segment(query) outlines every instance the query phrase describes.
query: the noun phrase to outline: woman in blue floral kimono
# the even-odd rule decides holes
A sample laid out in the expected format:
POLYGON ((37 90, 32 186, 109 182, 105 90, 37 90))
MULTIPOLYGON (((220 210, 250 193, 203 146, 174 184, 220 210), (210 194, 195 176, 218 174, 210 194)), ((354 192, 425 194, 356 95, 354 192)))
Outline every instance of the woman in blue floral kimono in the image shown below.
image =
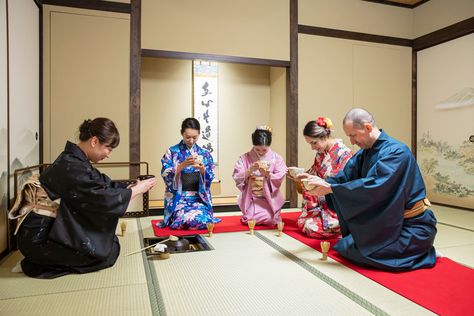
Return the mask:
POLYGON ((172 229, 190 229, 194 230, 205 229, 207 223, 217 223, 221 220, 213 217, 212 200, 210 190, 211 183, 214 177, 214 164, 211 154, 206 150, 196 144, 200 134, 200 125, 198 120, 194 118, 187 118, 182 122, 181 131, 183 139, 180 143, 169 148, 162 159, 162 169, 161 174, 165 183, 166 187, 164 199, 164 220, 158 224, 159 228, 168 227, 172 229))

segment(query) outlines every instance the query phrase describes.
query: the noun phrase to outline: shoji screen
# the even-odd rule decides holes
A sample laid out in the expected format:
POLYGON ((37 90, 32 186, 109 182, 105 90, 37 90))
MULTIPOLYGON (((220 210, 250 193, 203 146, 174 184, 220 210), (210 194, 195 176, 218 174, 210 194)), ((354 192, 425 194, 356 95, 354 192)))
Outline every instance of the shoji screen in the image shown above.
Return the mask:
POLYGON ((7 222, 6 218, 7 210, 7 188, 8 184, 7 179, 8 170, 7 153, 8 148, 7 139, 7 59, 6 13, 6 0, 0 0, 0 254, 7 249, 7 222))

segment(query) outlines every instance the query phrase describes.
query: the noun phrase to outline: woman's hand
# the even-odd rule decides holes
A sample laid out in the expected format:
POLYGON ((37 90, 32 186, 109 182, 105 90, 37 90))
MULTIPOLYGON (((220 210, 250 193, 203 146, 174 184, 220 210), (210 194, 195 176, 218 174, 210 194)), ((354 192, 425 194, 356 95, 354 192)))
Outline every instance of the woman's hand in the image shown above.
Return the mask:
POLYGON ((195 158, 191 155, 187 157, 182 163, 178 164, 177 168, 176 169, 176 173, 178 174, 184 169, 195 164, 195 158))
POLYGON ((131 187, 132 193, 132 198, 140 194, 146 193, 147 192, 155 186, 157 181, 155 177, 150 179, 142 180, 143 181, 137 180, 137 181, 135 185, 131 187))
POLYGON ((306 173, 300 173, 302 174, 298 174, 296 178, 297 181, 301 181, 303 179, 310 178, 311 176, 310 174, 306 173))
POLYGON ((289 173, 288 171, 287 174, 287 178, 288 178, 293 181, 296 182, 300 181, 296 178, 292 177, 289 173))
POLYGON ((245 177, 246 179, 255 171, 259 169, 259 163, 257 162, 253 163, 245 172, 245 177))
POLYGON ((202 176, 203 174, 204 176, 205 168, 203 162, 199 162, 195 164, 193 164, 193 167, 199 170, 202 176))
POLYGON ((260 164, 257 162, 254 163, 250 166, 248 170, 251 172, 253 172, 259 169, 260 168, 260 164))
POLYGON ((267 169, 263 168, 260 168, 258 169, 261 175, 265 177, 267 177, 271 174, 270 173, 267 169))

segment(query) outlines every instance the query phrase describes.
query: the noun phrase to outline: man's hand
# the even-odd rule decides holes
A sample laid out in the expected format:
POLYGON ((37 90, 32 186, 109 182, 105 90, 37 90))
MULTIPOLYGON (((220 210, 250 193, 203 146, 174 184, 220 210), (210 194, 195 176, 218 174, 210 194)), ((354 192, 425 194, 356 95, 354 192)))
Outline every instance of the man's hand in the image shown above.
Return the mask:
POLYGON ((317 181, 315 182, 309 182, 314 185, 315 185, 315 188, 309 191, 310 194, 315 195, 320 197, 328 194, 332 193, 331 185, 325 181, 317 181))

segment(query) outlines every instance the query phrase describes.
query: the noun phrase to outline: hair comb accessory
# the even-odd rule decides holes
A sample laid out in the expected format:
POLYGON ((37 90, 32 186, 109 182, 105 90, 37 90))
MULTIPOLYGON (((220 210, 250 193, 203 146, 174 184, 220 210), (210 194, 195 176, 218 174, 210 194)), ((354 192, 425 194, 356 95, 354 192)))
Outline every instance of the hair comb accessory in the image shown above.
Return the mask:
POLYGON ((325 119, 327 128, 330 129, 333 125, 332 121, 331 120, 331 119, 326 117, 325 119))
POLYGON ((318 119, 316 121, 317 125, 324 128, 329 129, 333 126, 331 119, 323 117, 318 117, 318 119))
POLYGON ((272 132, 272 128, 270 126, 264 125, 260 125, 256 127, 256 130, 263 130, 267 131, 271 133, 272 132))

